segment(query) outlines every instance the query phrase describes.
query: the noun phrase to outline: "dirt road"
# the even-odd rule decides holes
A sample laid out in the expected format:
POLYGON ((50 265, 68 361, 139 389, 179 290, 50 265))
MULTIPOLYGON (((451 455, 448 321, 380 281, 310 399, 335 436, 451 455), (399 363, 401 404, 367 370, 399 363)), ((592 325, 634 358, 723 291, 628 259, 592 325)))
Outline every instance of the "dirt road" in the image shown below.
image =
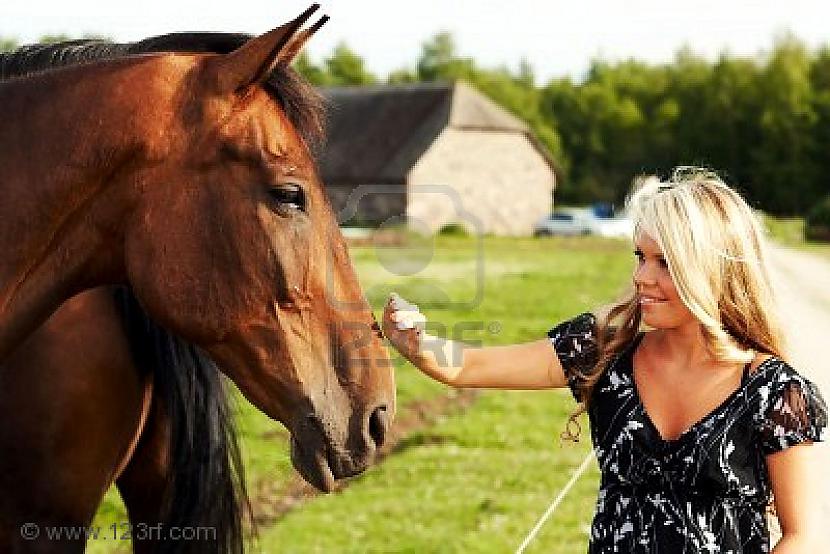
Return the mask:
MULTIPOLYGON (((830 403, 830 261, 816 255, 778 246, 772 249, 771 265, 773 270, 772 277, 778 289, 779 299, 788 332, 789 349, 793 367, 818 385, 825 399, 830 403)), ((823 527, 827 540, 830 540, 830 468, 830 445, 824 443, 818 446, 822 459, 820 467, 823 474, 820 485, 823 489, 823 527)))

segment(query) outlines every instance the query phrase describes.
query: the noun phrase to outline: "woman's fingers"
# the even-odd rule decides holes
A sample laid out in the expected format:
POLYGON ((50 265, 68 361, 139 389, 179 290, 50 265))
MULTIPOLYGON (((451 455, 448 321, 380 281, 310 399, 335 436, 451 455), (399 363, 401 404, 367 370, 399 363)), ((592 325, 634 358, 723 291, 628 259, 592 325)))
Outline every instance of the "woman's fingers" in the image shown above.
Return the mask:
POLYGON ((391 321, 396 323, 396 330, 403 331, 413 329, 424 329, 426 320, 425 316, 419 312, 417 305, 410 303, 395 293, 391 293, 384 312, 388 312, 388 316, 391 321))
POLYGON ((418 311, 419 307, 415 304, 410 303, 401 297, 396 293, 392 292, 390 295, 387 304, 391 305, 395 310, 404 311, 418 311))
POLYGON ((393 309, 397 310, 402 309, 409 305, 405 300, 396 293, 391 293, 389 298, 388 303, 393 309))
POLYGON ((403 315, 393 306, 391 299, 384 308, 383 323, 383 330, 387 337, 395 344, 395 337, 400 334, 400 331, 397 324, 403 319, 403 315))
POLYGON ((408 329, 422 329, 425 327, 426 319, 424 315, 419 312, 398 311, 393 314, 393 319, 397 324, 397 328, 401 330, 408 329))
POLYGON ((385 335, 394 347, 408 357, 417 354, 426 322, 425 316, 419 312, 417 306, 408 302, 396 294, 392 293, 384 308, 383 320, 382 324, 385 335))

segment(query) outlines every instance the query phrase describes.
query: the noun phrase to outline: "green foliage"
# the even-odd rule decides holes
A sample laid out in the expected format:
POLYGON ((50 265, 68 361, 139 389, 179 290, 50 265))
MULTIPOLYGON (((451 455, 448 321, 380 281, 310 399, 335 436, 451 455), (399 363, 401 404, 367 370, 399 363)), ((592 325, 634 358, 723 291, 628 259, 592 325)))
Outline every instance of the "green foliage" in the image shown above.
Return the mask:
POLYGON ((355 53, 342 41, 324 62, 328 79, 328 84, 338 86, 346 86, 374 84, 377 80, 375 76, 366 70, 363 59, 355 53))
POLYGON ((443 226, 439 231, 438 235, 449 236, 468 236, 469 234, 468 230, 462 225, 457 223, 451 223, 443 226))
POLYGON ((797 246, 804 242, 804 218, 779 218, 762 213, 761 216, 769 238, 780 244, 788 246, 797 246))
POLYGON ((830 195, 828 195, 810 210, 805 221, 805 234, 808 239, 820 240, 830 242, 830 195))
POLYGON ((59 33, 57 34, 49 34, 43 35, 39 38, 38 42, 41 44, 52 44, 67 41, 73 38, 68 35, 63 33, 59 33))
POLYGON ((337 45, 329 56, 323 60, 322 65, 315 64, 305 52, 301 52, 294 61, 294 69, 316 86, 355 86, 375 84, 378 79, 366 69, 364 60, 347 46, 346 42, 342 42, 337 45))
POLYGON ((418 82, 418 77, 415 71, 405 68, 400 68, 402 69, 395 70, 390 73, 387 78, 387 83, 392 84, 405 84, 418 82))
POLYGON ((455 42, 450 32, 440 32, 423 44, 421 56, 417 64, 417 74, 420 81, 430 81, 463 79, 470 80, 476 71, 475 62, 470 58, 462 58, 457 55, 455 42))
POLYGON ((327 84, 329 80, 326 70, 312 62, 307 54, 304 50, 297 57, 294 62, 293 67, 298 73, 304 77, 311 83, 317 86, 323 86, 327 84))
POLYGON ((754 195, 761 205, 778 207, 776 211, 787 213, 804 213, 809 205, 817 199, 815 185, 819 176, 814 138, 812 131, 818 121, 818 116, 813 105, 809 55, 804 45, 788 35, 778 41, 766 67, 761 73, 757 88, 763 100, 758 117, 758 143, 752 151, 757 176, 763 180, 763 185, 756 188, 754 195), (793 194, 793 190, 801 189, 799 194, 793 194))
POLYGON ((809 212, 806 221, 807 225, 821 225, 830 226, 830 195, 828 195, 813 208, 809 212))
POLYGON ((632 177, 639 173, 665 174, 675 165, 703 165, 721 170, 748 198, 753 205, 779 215, 801 215, 828 190, 821 176, 830 171, 830 160, 823 154, 830 149, 830 50, 826 47, 813 54, 792 35, 783 35, 764 58, 742 59, 723 54, 713 63, 697 56, 688 48, 680 49, 671 65, 649 65, 629 60, 611 64, 601 60, 594 61, 584 82, 576 84, 569 79, 556 79, 542 89, 541 112, 559 133, 570 164, 566 180, 557 190, 560 201, 583 202, 599 199, 619 201, 626 196, 632 177))
POLYGON ((769 237, 777 243, 821 256, 830 261, 830 236, 821 234, 815 225, 812 229, 808 229, 803 217, 786 218, 772 216, 768 214, 761 214, 769 237))
POLYGON ((0 37, 0 52, 9 52, 15 50, 19 46, 17 38, 4 37, 0 37))

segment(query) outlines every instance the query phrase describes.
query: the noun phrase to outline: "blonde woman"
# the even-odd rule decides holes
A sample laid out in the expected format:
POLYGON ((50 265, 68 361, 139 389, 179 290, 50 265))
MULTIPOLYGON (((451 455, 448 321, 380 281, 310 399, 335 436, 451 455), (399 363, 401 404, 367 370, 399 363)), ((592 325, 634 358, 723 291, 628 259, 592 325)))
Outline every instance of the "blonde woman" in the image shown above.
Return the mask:
POLYGON ((392 298, 385 309, 383 327, 392 344, 427 375, 451 386, 520 389, 568 387, 589 416, 591 434, 602 477, 589 546, 590 553, 767 553, 770 542, 765 513, 772 499, 783 531, 774 553, 816 553, 827 547, 817 544, 819 512, 815 442, 822 440, 827 423, 826 406, 817 388, 787 363, 768 272, 763 234, 759 221, 743 199, 712 173, 680 171, 666 184, 654 178, 641 180, 626 205, 635 225, 634 249, 636 263, 629 295, 599 315, 584 313, 555 326, 544 339, 524 344, 476 348, 426 335, 423 315, 401 298, 392 298))

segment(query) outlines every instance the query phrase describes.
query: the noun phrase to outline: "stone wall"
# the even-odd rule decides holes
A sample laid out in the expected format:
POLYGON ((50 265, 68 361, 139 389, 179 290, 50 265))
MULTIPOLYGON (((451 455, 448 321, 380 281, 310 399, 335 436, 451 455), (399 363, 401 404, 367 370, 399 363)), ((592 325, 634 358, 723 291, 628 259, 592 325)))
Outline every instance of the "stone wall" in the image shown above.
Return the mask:
POLYGON ((424 222, 433 232, 450 223, 459 223, 471 231, 501 235, 528 235, 532 233, 532 226, 540 217, 550 212, 555 178, 552 169, 523 133, 473 131, 448 128, 444 130, 408 175, 407 218, 424 222))

